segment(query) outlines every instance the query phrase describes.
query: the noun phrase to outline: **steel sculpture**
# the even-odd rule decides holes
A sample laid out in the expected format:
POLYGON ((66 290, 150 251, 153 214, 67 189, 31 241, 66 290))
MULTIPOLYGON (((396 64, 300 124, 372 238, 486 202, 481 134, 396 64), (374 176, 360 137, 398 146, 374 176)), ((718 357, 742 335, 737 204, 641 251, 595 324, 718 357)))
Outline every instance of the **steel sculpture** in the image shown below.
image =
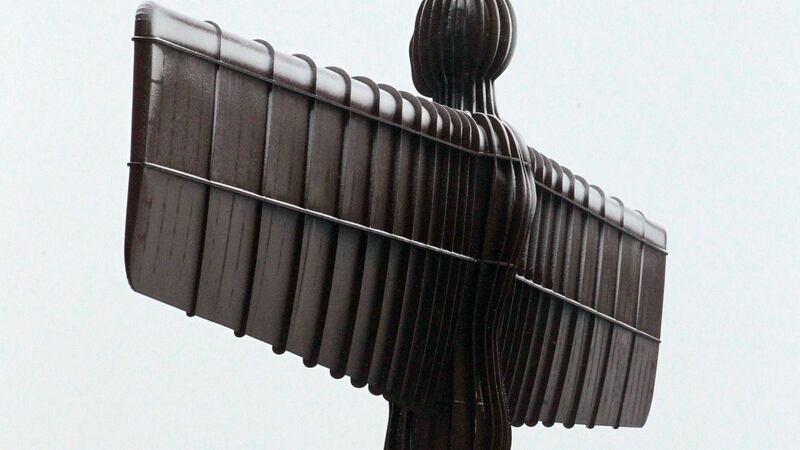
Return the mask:
POLYGON ((665 230, 530 147, 512 127, 497 116, 493 83, 509 64, 516 44, 516 17, 508 0, 425 0, 419 11, 410 50, 415 85, 430 101, 339 69, 318 67, 309 56, 283 54, 264 41, 243 40, 210 22, 200 22, 150 3, 141 6, 136 16, 133 130, 125 251, 127 277, 136 291, 269 344, 276 353, 296 353, 309 368, 320 365, 391 402, 387 449, 509 449, 512 426, 545 424, 629 427, 644 426, 652 399, 660 337, 666 254, 665 230))

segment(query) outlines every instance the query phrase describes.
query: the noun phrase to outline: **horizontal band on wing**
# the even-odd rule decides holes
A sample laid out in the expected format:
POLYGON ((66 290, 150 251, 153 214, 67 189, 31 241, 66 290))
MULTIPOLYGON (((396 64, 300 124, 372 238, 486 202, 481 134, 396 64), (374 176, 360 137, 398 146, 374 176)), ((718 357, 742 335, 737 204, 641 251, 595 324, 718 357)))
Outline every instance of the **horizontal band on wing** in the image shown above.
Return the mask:
POLYGON ((493 265, 504 267, 514 267, 514 265, 504 262, 478 259, 400 236, 339 218, 268 197, 250 192, 236 187, 206 179, 195 175, 156 164, 145 162, 129 162, 128 165, 132 167, 142 167, 185 179, 269 204, 289 210, 328 221, 333 223, 393 240, 427 250, 473 263, 493 265))
POLYGON ((658 343, 662 343, 660 339, 608 315, 602 313, 577 301, 559 293, 538 284, 521 276, 517 275, 516 279, 546 294, 585 311, 590 313, 595 316, 634 333, 638 335, 658 343))
MULTIPOLYGON (((509 267, 514 267, 510 263, 480 260, 472 257, 420 242, 390 233, 338 218, 275 199, 257 194, 232 186, 199 177, 191 174, 152 163, 142 162, 129 162, 129 166, 146 168, 192 181, 289 210, 328 221, 340 225, 428 250, 469 262, 509 267)), ((621 321, 587 306, 575 300, 518 275, 516 279, 546 294, 564 302, 570 304, 595 316, 657 343, 661 343, 660 339, 621 321)))

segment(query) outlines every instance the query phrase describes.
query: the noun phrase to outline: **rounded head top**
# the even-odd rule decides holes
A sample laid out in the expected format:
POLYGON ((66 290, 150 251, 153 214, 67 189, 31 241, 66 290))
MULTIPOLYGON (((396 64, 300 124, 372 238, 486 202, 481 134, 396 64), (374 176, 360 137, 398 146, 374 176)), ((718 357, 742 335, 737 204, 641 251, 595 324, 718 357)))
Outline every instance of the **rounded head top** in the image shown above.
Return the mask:
POLYGON ((506 70, 513 55, 516 42, 516 17, 509 0, 424 0, 419 10, 410 47, 411 64, 415 85, 421 94, 439 99, 450 98, 482 86, 488 86, 506 70))

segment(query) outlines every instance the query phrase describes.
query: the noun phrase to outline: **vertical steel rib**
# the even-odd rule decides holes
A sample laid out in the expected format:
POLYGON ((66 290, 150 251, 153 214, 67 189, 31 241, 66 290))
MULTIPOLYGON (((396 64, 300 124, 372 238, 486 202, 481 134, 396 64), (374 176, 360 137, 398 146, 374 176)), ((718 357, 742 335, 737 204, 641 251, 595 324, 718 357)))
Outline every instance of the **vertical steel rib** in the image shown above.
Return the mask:
MULTIPOLYGON (((254 241, 255 245, 251 252, 251 269, 248 280, 248 285, 247 290, 248 294, 245 298, 242 317, 239 328, 235 332, 236 337, 243 337, 246 335, 254 292, 254 287, 256 275, 258 268, 257 262, 261 237, 261 225, 263 218, 263 212, 264 206, 260 204, 257 209, 256 218, 256 223, 254 229, 254 241)), ((273 86, 269 84, 266 87, 266 107, 264 131, 264 142, 262 153, 261 166, 259 184, 262 193, 264 193, 265 179, 267 161, 268 131, 271 112, 270 104, 272 96, 273 86)), ((269 65, 267 76, 274 79, 275 63, 275 51, 272 45, 263 40, 256 40, 267 49, 269 60, 269 65)))
MULTIPOLYGON (((186 314, 191 317, 196 314, 197 305, 201 280, 203 263, 205 250, 207 243, 205 242, 207 231, 211 187, 206 187, 205 191, 203 219, 201 226, 201 235, 202 237, 197 264, 193 296, 191 305, 186 314)), ((212 156, 216 140, 216 126, 218 110, 219 78, 220 66, 216 65, 214 71, 214 97, 211 130, 211 141, 207 159, 207 172, 204 177, 211 180, 212 160, 212 156)), ((216 29, 217 37, 217 59, 222 61, 222 31, 218 24, 211 21, 205 21, 216 29)))

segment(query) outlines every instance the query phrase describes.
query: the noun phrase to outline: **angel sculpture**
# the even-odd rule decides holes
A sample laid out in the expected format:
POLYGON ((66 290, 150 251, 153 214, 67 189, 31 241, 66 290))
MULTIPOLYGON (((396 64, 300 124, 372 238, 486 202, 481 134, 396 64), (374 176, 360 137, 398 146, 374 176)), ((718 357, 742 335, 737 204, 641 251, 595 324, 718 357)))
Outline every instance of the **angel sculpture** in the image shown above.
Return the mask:
POLYGON ((666 254, 665 230, 526 144, 514 128, 497 116, 493 85, 511 61, 516 42, 515 15, 508 0, 425 0, 420 7, 410 51, 415 86, 433 101, 333 68, 321 68, 308 56, 283 54, 264 41, 247 40, 151 3, 142 4, 136 16, 133 128, 125 252, 127 275, 133 290, 269 344, 277 354, 294 353, 309 367, 319 366, 391 402, 386 449, 510 449, 512 425, 644 426, 652 399, 660 337, 666 254))

